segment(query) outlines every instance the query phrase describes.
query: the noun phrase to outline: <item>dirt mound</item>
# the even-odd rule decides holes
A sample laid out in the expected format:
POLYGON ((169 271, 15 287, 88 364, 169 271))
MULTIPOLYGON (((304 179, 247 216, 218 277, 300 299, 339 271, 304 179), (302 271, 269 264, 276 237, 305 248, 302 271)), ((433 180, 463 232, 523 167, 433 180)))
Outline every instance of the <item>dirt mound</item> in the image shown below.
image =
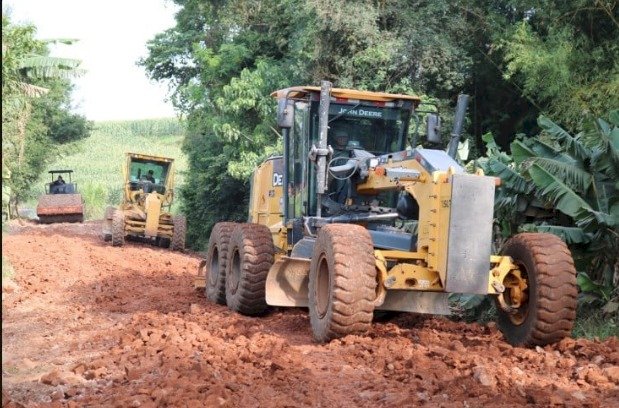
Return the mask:
POLYGON ((3 405, 16 406, 96 406, 139 407, 177 406, 282 407, 286 406, 395 407, 421 405, 453 407, 533 405, 542 406, 617 406, 619 402, 619 340, 615 338, 603 342, 567 339, 556 345, 533 349, 514 348, 504 342, 494 324, 487 327, 457 323, 441 318, 427 318, 406 314, 374 323, 370 332, 362 336, 348 336, 322 346, 312 342, 307 311, 299 309, 272 309, 260 317, 244 317, 211 303, 191 286, 200 259, 194 254, 182 254, 131 242, 120 248, 109 246, 99 237, 100 223, 88 222, 83 224, 13 225, 10 234, 3 239, 3 254, 15 268, 14 284, 3 290, 3 405))

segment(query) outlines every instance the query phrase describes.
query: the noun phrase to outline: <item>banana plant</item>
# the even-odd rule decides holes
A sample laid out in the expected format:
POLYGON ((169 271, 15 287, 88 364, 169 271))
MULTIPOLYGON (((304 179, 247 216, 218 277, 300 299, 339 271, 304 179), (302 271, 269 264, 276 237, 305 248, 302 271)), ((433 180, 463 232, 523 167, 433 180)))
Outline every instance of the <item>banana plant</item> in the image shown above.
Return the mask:
POLYGON ((605 287, 614 287, 613 296, 617 296, 617 282, 619 278, 619 134, 619 110, 610 112, 607 120, 601 118, 585 121, 581 132, 573 136, 544 115, 537 120, 542 132, 536 137, 529 138, 519 137, 511 144, 511 156, 499 150, 491 135, 483 137, 487 147, 487 157, 477 160, 476 164, 488 174, 500 177, 503 183, 496 194, 495 211, 506 235, 519 231, 536 231, 556 234, 569 244, 577 260, 577 267, 583 274, 579 280, 582 289, 598 287, 584 282, 596 282, 605 287))

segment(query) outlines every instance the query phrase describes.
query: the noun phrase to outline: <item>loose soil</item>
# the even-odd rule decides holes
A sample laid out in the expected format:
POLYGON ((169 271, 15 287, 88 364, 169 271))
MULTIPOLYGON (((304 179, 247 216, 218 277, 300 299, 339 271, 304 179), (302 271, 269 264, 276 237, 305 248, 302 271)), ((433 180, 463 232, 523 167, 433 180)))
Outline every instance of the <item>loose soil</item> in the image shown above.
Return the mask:
POLYGON ((350 336, 322 345, 313 343, 307 310, 276 308, 259 317, 245 317, 210 302, 191 285, 201 257, 192 253, 178 253, 130 241, 120 249, 102 241, 99 222, 79 224, 12 224, 10 233, 3 238, 2 252, 16 270, 12 281, 3 281, 2 364, 3 406, 210 407, 398 407, 424 405, 434 407, 524 406, 619 407, 619 339, 596 341, 566 339, 556 345, 533 349, 515 348, 507 344, 496 327, 454 322, 444 318, 427 318, 406 314, 375 322, 367 334, 350 336))

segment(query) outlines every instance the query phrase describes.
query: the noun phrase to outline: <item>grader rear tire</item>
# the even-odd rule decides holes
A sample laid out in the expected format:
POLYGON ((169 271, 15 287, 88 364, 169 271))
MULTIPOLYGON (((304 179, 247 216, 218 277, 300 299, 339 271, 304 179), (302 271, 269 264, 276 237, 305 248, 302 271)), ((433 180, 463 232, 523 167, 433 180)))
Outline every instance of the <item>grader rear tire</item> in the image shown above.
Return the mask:
POLYGON ((315 244, 310 266, 309 287, 309 312, 313 335, 317 342, 324 342, 353 333, 360 333, 369 330, 372 322, 377 283, 373 244, 369 232, 361 226, 346 224, 329 224, 321 229, 315 244))
POLYGON ((523 276, 527 279, 526 300, 514 314, 507 313, 498 307, 498 325, 507 341, 514 346, 540 346, 553 343, 570 336, 576 314, 577 293, 576 274, 571 254, 565 243, 555 235, 543 233, 521 233, 510 239, 503 248, 503 254, 510 256, 519 267, 523 276))
POLYGON ((123 246, 125 239, 125 221, 124 212, 120 210, 115 210, 112 216, 112 232, 111 230, 112 236, 112 246, 123 246))
POLYGON ((170 244, 170 248, 175 251, 183 251, 185 248, 186 226, 186 217, 178 215, 172 217, 173 225, 173 235, 170 244))
POLYGON ((237 224, 230 222, 219 222, 213 228, 209 240, 206 261, 207 271, 205 290, 206 297, 213 302, 226 305, 226 272, 229 244, 232 232, 237 224))
POLYGON ((239 224, 233 231, 229 242, 226 272, 226 303, 230 309, 245 315, 255 315, 264 312, 267 307, 265 296, 265 287, 267 274, 274 261, 274 247, 271 233, 268 227, 258 224, 239 224))

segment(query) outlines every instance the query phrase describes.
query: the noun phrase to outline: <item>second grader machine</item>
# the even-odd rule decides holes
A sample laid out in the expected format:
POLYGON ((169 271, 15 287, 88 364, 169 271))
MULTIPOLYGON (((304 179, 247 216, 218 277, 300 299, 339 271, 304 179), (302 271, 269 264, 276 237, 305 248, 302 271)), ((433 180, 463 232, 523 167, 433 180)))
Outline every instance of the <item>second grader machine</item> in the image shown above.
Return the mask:
POLYGON ((172 215, 170 211, 174 195, 174 159, 137 153, 127 153, 123 169, 124 182, 123 189, 123 201, 118 208, 110 207, 106 209, 104 224, 104 239, 112 242, 112 246, 123 246, 126 236, 150 241, 161 246, 181 251, 185 249, 186 218, 179 215, 172 215))

